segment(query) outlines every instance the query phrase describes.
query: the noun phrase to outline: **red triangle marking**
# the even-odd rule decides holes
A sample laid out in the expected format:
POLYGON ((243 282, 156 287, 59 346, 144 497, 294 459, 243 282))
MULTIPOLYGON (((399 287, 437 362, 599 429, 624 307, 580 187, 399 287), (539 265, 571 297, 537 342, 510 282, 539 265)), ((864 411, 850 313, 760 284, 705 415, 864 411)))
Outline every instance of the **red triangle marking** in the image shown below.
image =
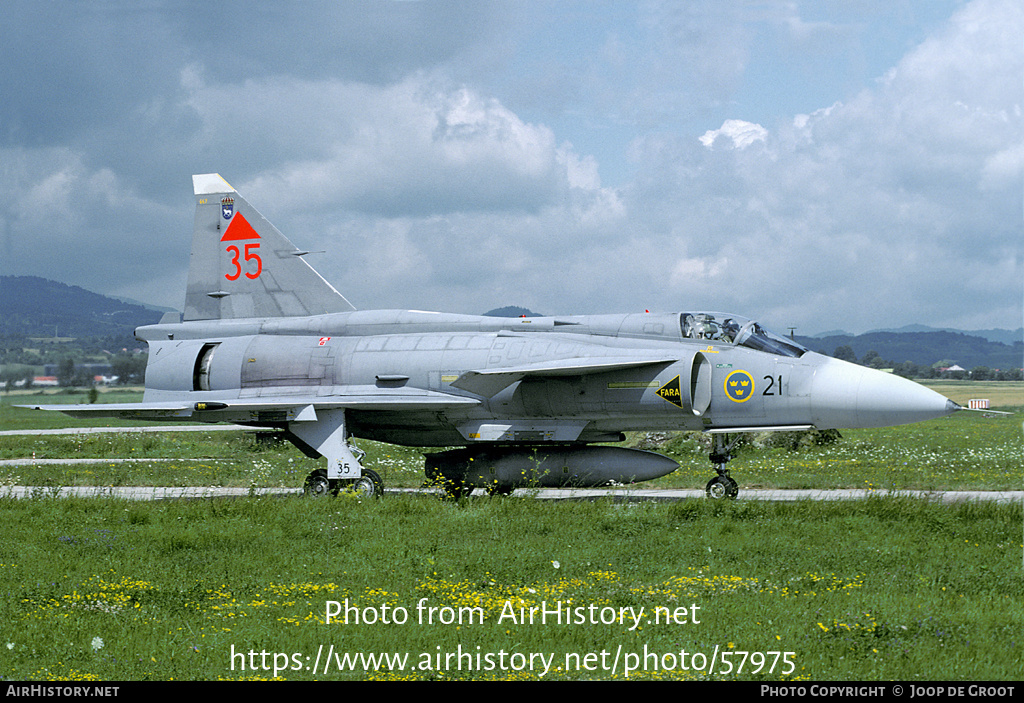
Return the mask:
POLYGON ((230 223, 220 241, 235 241, 253 239, 260 239, 260 235, 255 231, 241 213, 236 213, 230 223))

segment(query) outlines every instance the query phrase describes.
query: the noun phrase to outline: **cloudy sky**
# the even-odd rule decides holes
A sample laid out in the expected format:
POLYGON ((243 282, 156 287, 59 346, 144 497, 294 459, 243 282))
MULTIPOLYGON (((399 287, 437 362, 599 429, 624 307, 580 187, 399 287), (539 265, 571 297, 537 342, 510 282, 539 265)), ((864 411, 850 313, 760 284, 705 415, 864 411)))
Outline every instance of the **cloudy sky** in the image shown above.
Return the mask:
POLYGON ((219 172, 301 248, 327 252, 306 258, 358 308, 414 308, 476 313, 504 305, 521 305, 546 314, 723 309, 807 334, 840 328, 855 332, 914 323, 974 329, 1021 326, 1024 259, 1024 8, 1018 0, 635 2, 589 0, 486 2, 49 2, 7 0, 0 32, 0 274, 43 276, 99 292, 180 309, 183 303, 193 211, 191 173, 219 172))

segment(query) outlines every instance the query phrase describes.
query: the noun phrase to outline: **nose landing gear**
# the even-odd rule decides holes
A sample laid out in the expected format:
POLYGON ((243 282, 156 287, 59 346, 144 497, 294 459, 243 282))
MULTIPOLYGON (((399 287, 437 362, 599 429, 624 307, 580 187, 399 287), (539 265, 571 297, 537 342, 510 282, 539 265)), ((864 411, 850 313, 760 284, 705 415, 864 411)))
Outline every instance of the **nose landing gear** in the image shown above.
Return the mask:
POLYGON ((710 461, 714 464, 717 475, 706 484, 706 496, 710 499, 716 500, 727 499, 735 499, 738 494, 738 486, 726 467, 727 462, 734 458, 729 452, 736 444, 738 437, 727 444, 728 436, 724 434, 715 434, 715 442, 713 451, 709 456, 710 461))

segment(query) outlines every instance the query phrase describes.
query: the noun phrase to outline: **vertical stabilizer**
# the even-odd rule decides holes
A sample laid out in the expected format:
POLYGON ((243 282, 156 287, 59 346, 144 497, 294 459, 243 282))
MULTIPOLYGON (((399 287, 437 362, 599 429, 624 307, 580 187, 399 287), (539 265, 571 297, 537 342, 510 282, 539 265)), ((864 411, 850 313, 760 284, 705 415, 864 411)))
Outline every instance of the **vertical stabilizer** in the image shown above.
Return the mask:
POLYGON ((349 311, 355 309, 342 295, 303 260, 304 251, 299 250, 218 174, 193 175, 196 209, 189 274, 183 320, 196 320, 304 316, 349 311))

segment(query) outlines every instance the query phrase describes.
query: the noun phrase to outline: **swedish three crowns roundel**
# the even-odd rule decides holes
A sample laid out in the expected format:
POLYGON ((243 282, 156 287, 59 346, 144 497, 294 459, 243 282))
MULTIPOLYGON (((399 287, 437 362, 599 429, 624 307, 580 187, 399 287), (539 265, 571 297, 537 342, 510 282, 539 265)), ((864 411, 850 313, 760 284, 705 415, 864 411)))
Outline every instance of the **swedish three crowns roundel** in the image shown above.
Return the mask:
POLYGON ((753 395, 754 385, 753 379, 748 372, 741 370, 737 370, 730 373, 725 379, 724 388, 726 394, 729 399, 736 402, 745 402, 753 395))

